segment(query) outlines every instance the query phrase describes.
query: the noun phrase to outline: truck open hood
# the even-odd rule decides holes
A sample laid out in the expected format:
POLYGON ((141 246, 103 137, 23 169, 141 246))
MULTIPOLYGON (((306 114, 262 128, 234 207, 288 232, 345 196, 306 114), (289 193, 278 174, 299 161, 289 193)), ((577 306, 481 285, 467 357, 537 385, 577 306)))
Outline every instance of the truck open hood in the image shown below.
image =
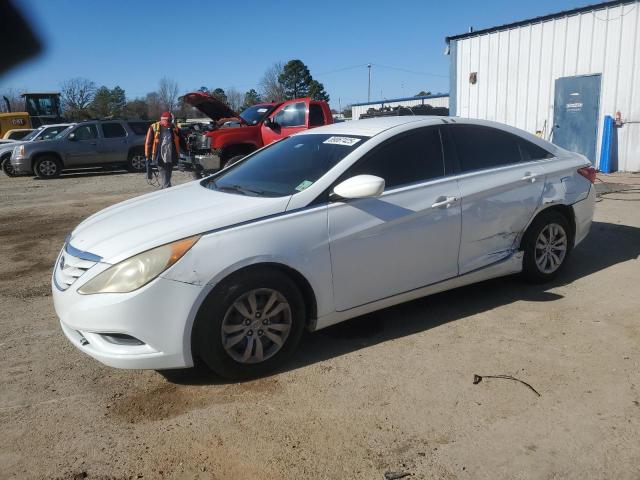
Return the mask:
POLYGON ((213 120, 216 121, 222 118, 227 118, 238 117, 238 114, 222 102, 208 93, 200 91, 188 93, 183 97, 185 102, 199 110, 213 120))
POLYGON ((107 208, 89 217, 74 229, 71 235, 70 244, 77 249, 100 256, 104 263, 116 263, 138 253, 163 244, 194 235, 227 227, 285 211, 290 197, 255 197, 217 191, 206 188, 196 181, 134 198, 107 208))

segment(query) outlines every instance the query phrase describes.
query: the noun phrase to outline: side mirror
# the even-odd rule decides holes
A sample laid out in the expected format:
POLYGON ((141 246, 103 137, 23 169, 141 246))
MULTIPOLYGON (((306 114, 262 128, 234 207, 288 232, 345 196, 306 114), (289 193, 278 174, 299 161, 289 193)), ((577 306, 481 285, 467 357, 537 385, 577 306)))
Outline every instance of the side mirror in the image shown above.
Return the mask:
POLYGON ((379 177, 371 175, 358 175, 345 180, 333 188, 333 194, 339 197, 347 199, 367 198, 380 196, 383 192, 385 187, 385 180, 379 177))
POLYGON ((67 138, 71 141, 75 141, 76 140, 76 136, 75 133, 70 133, 67 138))

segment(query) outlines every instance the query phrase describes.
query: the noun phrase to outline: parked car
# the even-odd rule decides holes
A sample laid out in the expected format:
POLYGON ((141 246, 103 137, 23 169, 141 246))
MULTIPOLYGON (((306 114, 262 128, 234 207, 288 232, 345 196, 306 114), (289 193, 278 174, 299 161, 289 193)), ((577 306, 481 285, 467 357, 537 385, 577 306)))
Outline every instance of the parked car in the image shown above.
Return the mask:
POLYGON ((14 148, 11 157, 11 165, 17 174, 34 174, 41 178, 52 178, 58 176, 63 169, 90 166, 103 166, 124 165, 131 171, 143 171, 145 167, 144 146, 145 136, 150 123, 145 121, 102 120, 82 122, 69 127, 51 139, 45 141, 24 143, 14 148))
POLYGON ((340 123, 303 132, 267 146, 230 167, 206 179, 128 200, 89 217, 72 231, 57 259, 52 280, 53 300, 64 333, 77 348, 112 367, 163 369, 192 366, 196 357, 222 376, 241 378, 270 372, 294 351, 305 328, 315 331, 348 319, 426 295, 497 277, 521 272, 536 283, 554 278, 566 263, 570 251, 587 236, 593 216, 595 171, 584 156, 572 153, 525 132, 492 122, 457 118, 417 117, 381 118, 340 123))
POLYGON ((333 117, 327 102, 313 100, 309 98, 298 98, 284 102, 262 103, 249 107, 238 115, 227 106, 209 93, 199 91, 187 94, 183 97, 184 101, 196 108, 213 120, 214 124, 221 127, 198 136, 199 138, 190 144, 197 146, 190 152, 195 155, 197 161, 207 171, 215 171, 233 163, 261 147, 301 131, 333 123, 333 117))
POLYGON ((4 139, 13 140, 21 140, 33 131, 33 129, 29 128, 27 129, 15 129, 9 130, 4 134, 2 138, 4 139))
POLYGON ((68 123, 63 123, 59 124, 55 124, 38 127, 20 141, 12 140, 0 145, 0 166, 6 175, 12 177, 17 175, 12 166, 10 160, 11 155, 14 148, 26 142, 32 142, 46 140, 53 138, 72 124, 68 123))

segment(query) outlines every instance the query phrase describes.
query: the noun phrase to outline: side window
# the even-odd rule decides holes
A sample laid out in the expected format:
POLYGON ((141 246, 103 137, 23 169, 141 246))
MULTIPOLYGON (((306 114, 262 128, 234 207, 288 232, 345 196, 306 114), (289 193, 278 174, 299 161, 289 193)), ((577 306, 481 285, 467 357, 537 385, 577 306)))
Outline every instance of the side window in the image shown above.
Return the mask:
POLYGON ((139 121, 141 122, 128 122, 128 125, 131 129, 136 135, 146 135, 147 132, 151 123, 152 122, 143 121, 139 121))
POLYGON ((305 126, 306 104, 303 102, 287 105, 284 109, 277 113, 273 119, 280 127, 288 127, 305 126))
POLYGON ((104 137, 107 138, 111 138, 126 137, 126 132, 121 124, 113 122, 115 123, 104 123, 101 125, 104 137))
POLYGON ((461 170, 465 172, 518 163, 522 161, 519 145, 520 141, 519 137, 494 128, 476 125, 451 125, 455 145, 460 164, 461 170))
POLYGON ((38 138, 41 140, 45 140, 54 138, 54 137, 68 127, 64 126, 61 126, 59 127, 52 127, 45 130, 43 134, 38 138))
POLYGON ((404 185, 441 177, 445 174, 440 133, 438 128, 422 128, 387 142, 375 149, 368 155, 347 171, 343 178, 364 174, 379 176, 385 180, 385 189, 395 188, 404 185))
POLYGON ((310 103, 309 120, 309 127, 321 126, 325 124, 324 112, 320 105, 315 103, 310 103))
POLYGON ((76 140, 89 140, 96 139, 98 136, 96 125, 92 124, 87 125, 80 125, 74 132, 76 140))
POLYGON ((538 160, 548 158, 552 158, 553 156, 551 153, 540 147, 530 142, 520 138, 519 146, 521 154, 523 161, 538 160))

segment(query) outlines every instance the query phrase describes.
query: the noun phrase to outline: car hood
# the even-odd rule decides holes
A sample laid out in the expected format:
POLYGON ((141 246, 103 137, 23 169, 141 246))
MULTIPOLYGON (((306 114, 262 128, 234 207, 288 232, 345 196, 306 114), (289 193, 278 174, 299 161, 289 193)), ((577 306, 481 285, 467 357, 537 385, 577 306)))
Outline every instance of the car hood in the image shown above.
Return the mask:
POLYGON ((218 99, 205 92, 197 91, 199 92, 194 92, 188 93, 182 97, 185 102, 199 110, 213 120, 216 121, 222 118, 227 118, 238 117, 238 114, 218 99))
POLYGON ((100 256, 104 263, 116 263, 140 252, 186 237, 227 227, 285 211, 290 196, 273 198, 248 196, 211 190, 202 186, 199 180, 176 187, 151 193, 114 205, 95 214, 85 220, 75 228, 69 241, 74 248, 100 256))
POLYGON ((1 143, 0 146, 0 153, 5 153, 3 152, 11 151, 17 146, 22 145, 29 142, 25 141, 13 141, 9 143, 1 143))

